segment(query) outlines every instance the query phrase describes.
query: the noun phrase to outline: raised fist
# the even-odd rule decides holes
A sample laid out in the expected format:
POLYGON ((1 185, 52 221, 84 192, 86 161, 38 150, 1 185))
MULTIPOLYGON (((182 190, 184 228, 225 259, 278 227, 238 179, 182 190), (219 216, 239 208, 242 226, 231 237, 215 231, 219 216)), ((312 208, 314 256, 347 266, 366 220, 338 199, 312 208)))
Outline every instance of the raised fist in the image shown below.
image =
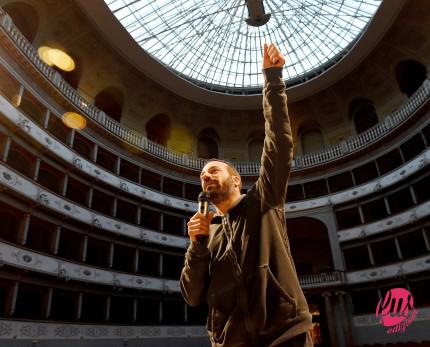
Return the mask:
POLYGON ((263 62, 263 69, 273 67, 282 67, 285 63, 285 58, 276 45, 272 43, 270 44, 265 43, 264 45, 263 62))

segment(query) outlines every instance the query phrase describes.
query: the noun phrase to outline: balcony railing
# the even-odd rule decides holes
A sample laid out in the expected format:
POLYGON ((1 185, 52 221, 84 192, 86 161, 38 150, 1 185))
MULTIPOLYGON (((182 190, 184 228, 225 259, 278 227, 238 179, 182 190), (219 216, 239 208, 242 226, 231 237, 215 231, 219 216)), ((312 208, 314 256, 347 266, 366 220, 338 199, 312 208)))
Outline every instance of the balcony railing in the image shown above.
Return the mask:
POLYGON ((67 345, 76 346, 89 345, 95 347, 103 347, 107 345, 124 346, 134 346, 138 345, 147 346, 156 345, 160 346, 165 345, 176 345, 170 341, 174 339, 186 339, 190 345, 199 345, 199 342, 206 347, 207 343, 199 341, 192 341, 192 339, 203 339, 208 340, 206 326, 178 325, 147 325, 135 324, 131 325, 101 324, 64 323, 60 322, 40 322, 32 320, 16 320, 0 319, 1 334, 0 337, 0 346, 26 346, 67 345), (109 343, 105 342, 109 339, 109 343))
MULTIPOLYGON (((200 171, 205 164, 205 160, 172 151, 150 140, 141 134, 126 127, 117 122, 86 100, 61 77, 59 73, 47 65, 40 59, 36 49, 32 46, 16 27, 8 14, 0 8, 0 24, 1 30, 0 37, 8 37, 13 44, 33 65, 37 70, 61 92, 63 96, 89 118, 123 140, 149 154, 176 165, 200 171)), ((384 120, 361 134, 349 138, 336 145, 318 152, 307 154, 303 156, 296 156, 293 162, 293 170, 299 170, 305 168, 313 167, 330 162, 358 151, 379 140, 399 126, 414 114, 430 97, 430 80, 426 79, 421 86, 400 108, 384 118, 384 120)), ((259 174, 260 164, 256 162, 239 162, 234 164, 242 175, 254 176, 259 174)))
MULTIPOLYGON (((83 263, 70 261, 24 248, 11 244, 0 242, 2 253, 0 259, 0 265, 6 265, 17 268, 28 270, 53 276, 66 281, 71 280, 107 286, 112 286, 116 288, 142 289, 161 292, 176 293, 180 293, 180 285, 179 280, 141 275, 137 275, 133 273, 116 271, 111 269, 94 267, 83 263)), ((317 274, 310 274, 299 276, 299 280, 302 287, 306 289, 338 286, 346 284, 344 272, 334 271, 330 272, 317 274)))
POLYGON ((317 274, 308 274, 299 276, 299 282, 303 288, 318 288, 323 287, 336 286, 345 284, 345 277, 343 272, 337 271, 330 272, 326 272, 317 274))

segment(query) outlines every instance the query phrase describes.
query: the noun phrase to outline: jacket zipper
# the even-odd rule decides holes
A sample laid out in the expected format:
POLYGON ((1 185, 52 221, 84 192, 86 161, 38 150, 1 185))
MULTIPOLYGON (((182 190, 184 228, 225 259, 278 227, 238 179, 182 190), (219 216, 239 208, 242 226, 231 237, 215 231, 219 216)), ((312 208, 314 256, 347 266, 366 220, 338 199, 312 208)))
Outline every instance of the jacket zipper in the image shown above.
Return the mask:
POLYGON ((225 228, 228 240, 228 244, 230 245, 232 258, 237 274, 239 278, 239 299, 240 305, 244 314, 245 327, 247 331, 251 336, 252 341, 253 341, 255 334, 251 320, 249 316, 249 313, 246 302, 246 292, 244 286, 242 271, 238 262, 236 254, 233 248, 233 231, 229 219, 228 214, 222 217, 224 228, 225 228))

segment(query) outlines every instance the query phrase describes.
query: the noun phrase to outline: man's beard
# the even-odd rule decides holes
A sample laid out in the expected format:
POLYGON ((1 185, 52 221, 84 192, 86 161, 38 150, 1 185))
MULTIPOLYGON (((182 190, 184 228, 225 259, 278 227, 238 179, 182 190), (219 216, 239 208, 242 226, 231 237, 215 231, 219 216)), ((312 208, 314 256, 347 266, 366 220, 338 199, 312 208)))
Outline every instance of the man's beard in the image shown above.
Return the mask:
POLYGON ((232 191, 233 191, 234 186, 233 181, 231 177, 229 177, 222 185, 218 185, 212 190, 208 191, 209 195, 209 200, 215 205, 227 199, 232 191))

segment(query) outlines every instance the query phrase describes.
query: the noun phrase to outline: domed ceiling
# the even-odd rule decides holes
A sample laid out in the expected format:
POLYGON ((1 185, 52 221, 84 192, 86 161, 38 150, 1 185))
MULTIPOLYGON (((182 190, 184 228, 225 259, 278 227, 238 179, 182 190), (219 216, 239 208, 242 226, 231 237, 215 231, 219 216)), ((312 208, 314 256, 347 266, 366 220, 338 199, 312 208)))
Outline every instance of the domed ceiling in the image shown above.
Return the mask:
POLYGON ((76 0, 106 39, 118 52, 147 76, 176 94, 199 103, 225 109, 253 109, 261 107, 261 90, 263 82, 261 71, 262 49, 264 42, 275 42, 286 56, 287 61, 283 75, 286 80, 290 102, 300 100, 326 88, 341 79, 355 68, 373 49, 391 26, 406 1, 402 0, 160 0, 153 1, 140 0, 76 0))
POLYGON ((230 93, 260 91, 263 83, 263 77, 261 73, 262 49, 263 42, 276 42, 286 56, 287 63, 284 69, 284 76, 290 84, 300 83, 321 73, 348 53, 353 44, 361 35, 378 8, 382 0, 215 0, 184 0, 180 1, 162 0, 153 1, 141 0, 105 0, 110 10, 139 45, 152 56, 177 74, 202 87, 230 93))

